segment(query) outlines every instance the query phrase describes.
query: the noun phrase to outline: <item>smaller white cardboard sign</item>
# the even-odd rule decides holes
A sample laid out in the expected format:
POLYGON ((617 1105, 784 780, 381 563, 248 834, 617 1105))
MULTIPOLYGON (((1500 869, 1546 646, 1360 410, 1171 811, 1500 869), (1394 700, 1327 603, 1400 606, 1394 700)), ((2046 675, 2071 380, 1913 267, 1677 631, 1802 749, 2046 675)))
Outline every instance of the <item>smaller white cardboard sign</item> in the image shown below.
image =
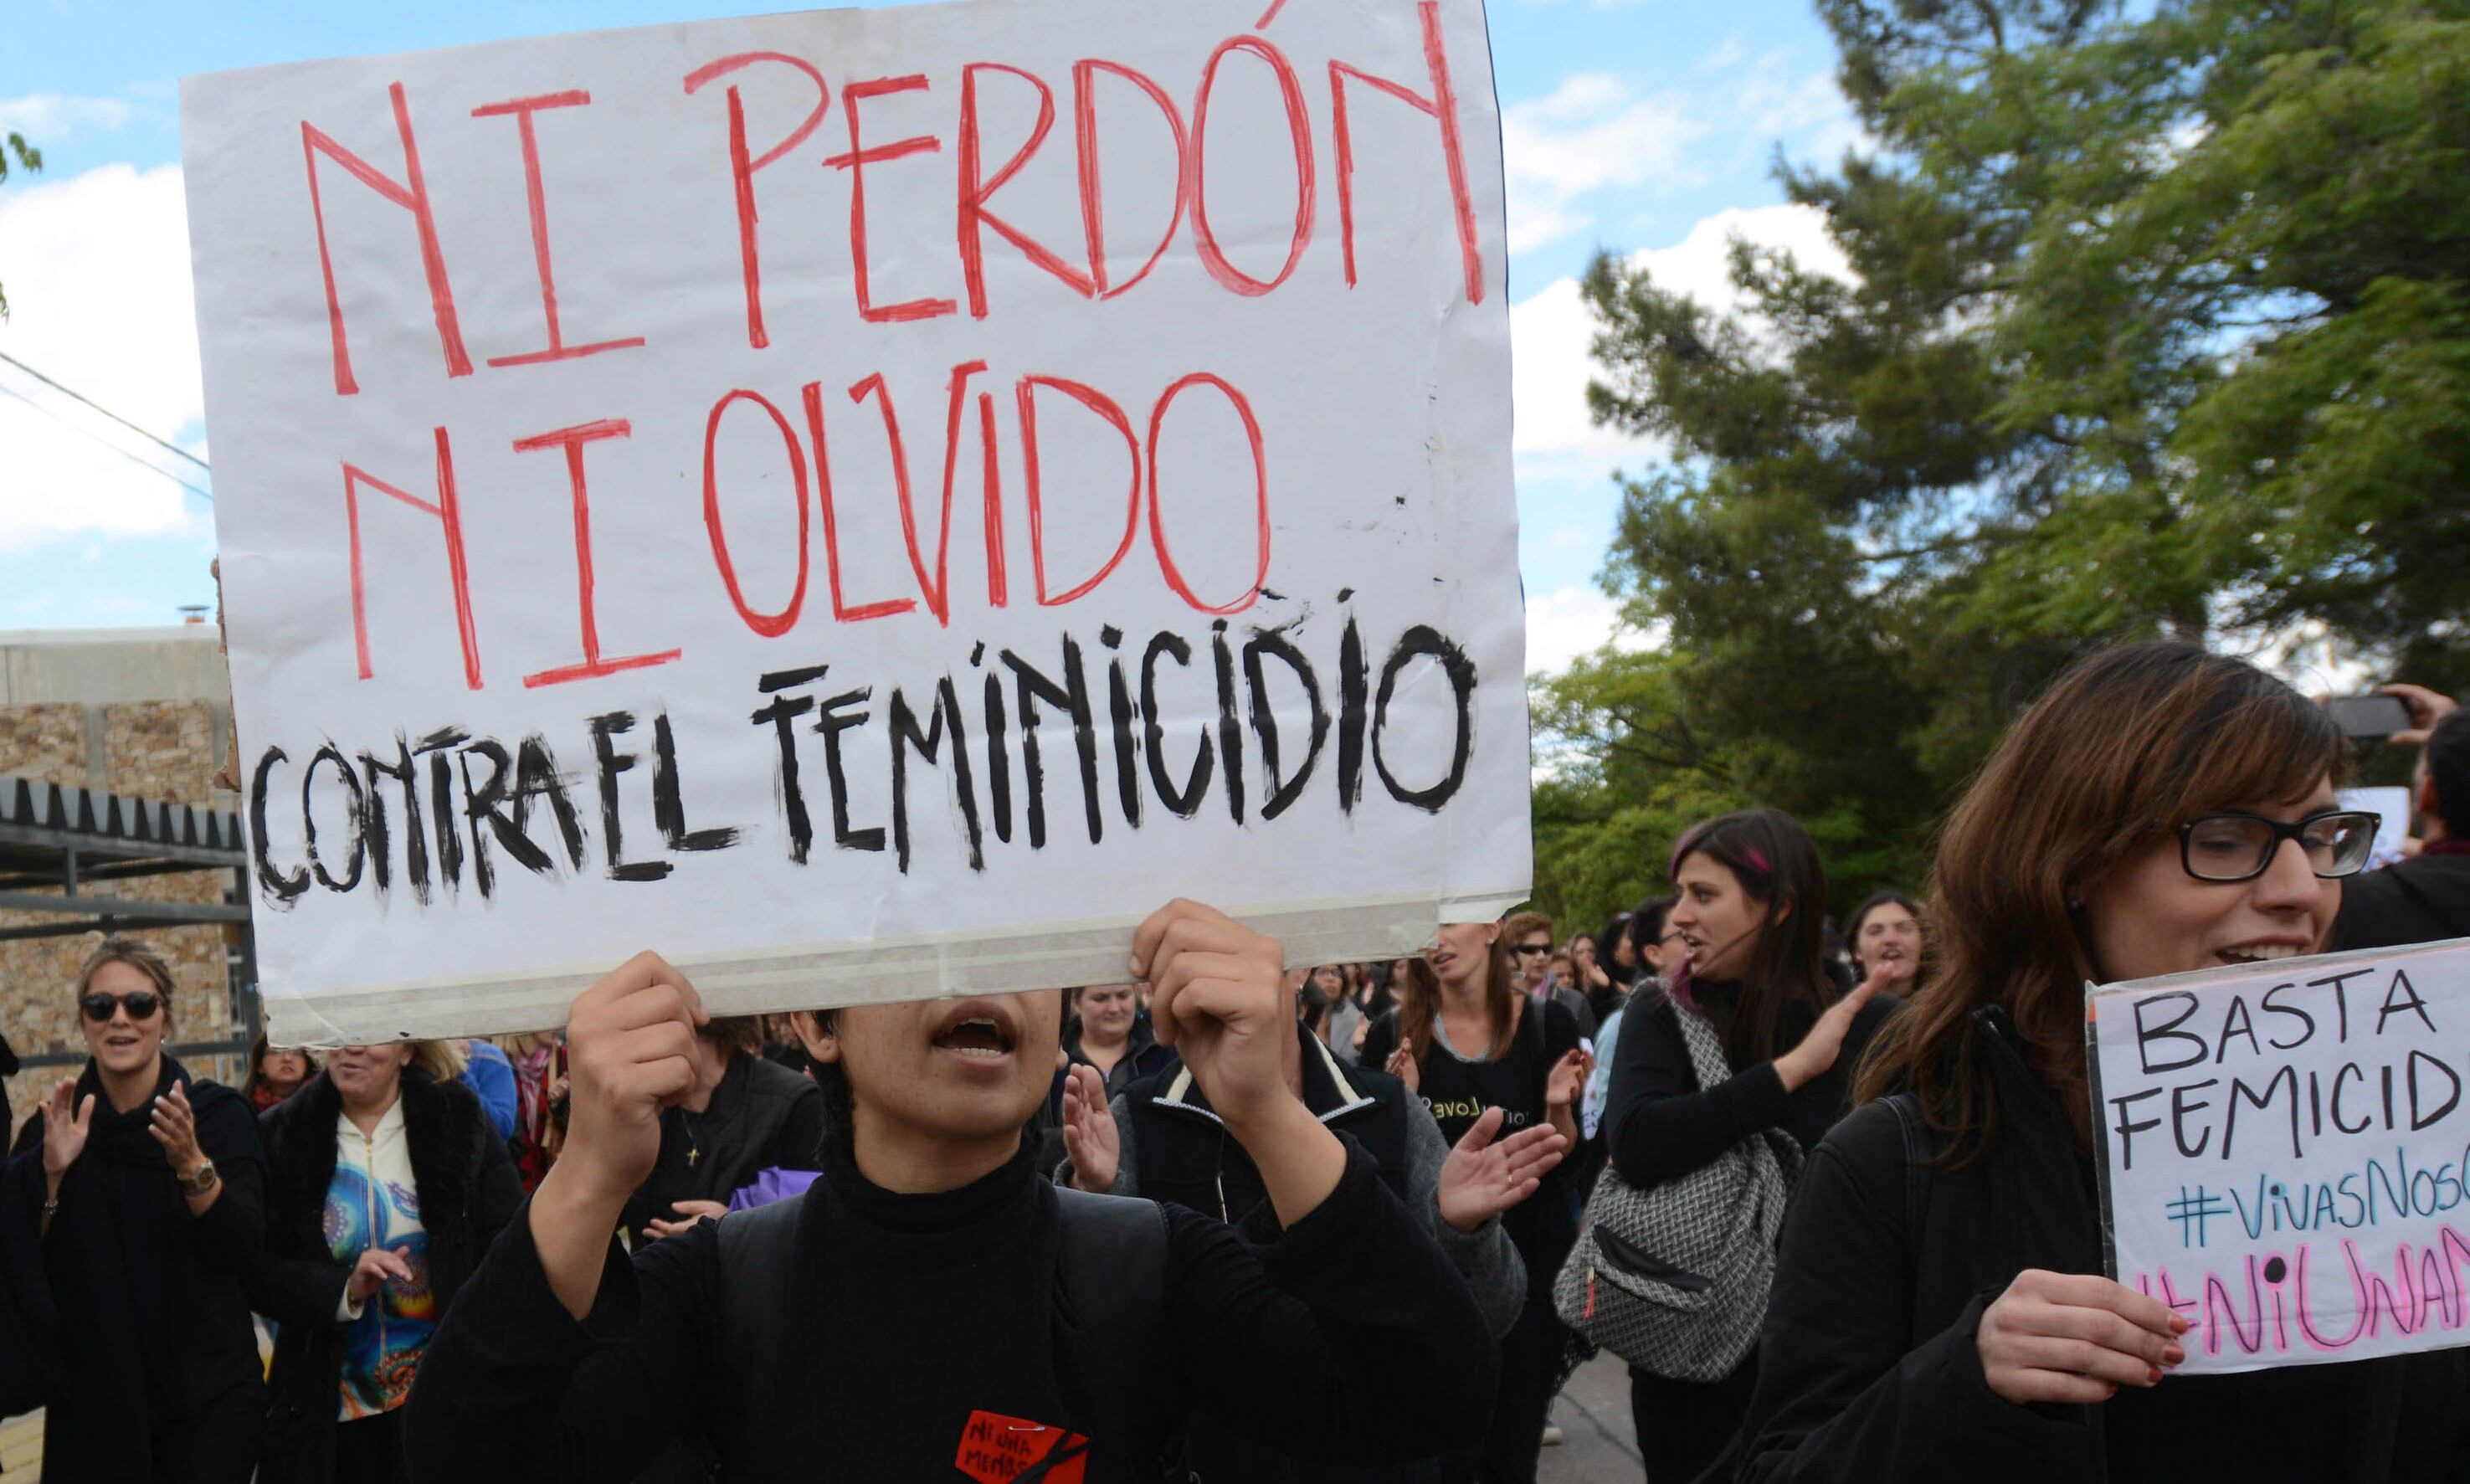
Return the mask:
POLYGON ((2185 1375, 2345 1361, 2470 1343, 2470 939, 2401 949, 2377 949, 2087 987, 2087 1044, 2109 1275, 2187 1317, 2185 1375))

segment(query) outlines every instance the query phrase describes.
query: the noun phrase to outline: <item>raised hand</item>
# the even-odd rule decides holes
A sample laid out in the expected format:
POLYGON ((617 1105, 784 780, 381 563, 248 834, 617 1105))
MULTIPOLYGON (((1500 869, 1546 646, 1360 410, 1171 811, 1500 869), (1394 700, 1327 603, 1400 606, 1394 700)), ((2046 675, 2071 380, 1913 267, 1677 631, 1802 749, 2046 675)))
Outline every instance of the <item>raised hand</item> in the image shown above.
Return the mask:
POLYGON ((170 1094, 155 1098, 150 1116, 150 1132, 165 1150, 166 1159, 174 1172, 185 1181, 195 1178, 206 1159, 197 1141, 195 1118, 183 1085, 175 1082, 170 1094))
POLYGON ((1542 1177, 1560 1163, 1566 1151, 1563 1137, 1549 1125, 1538 1125, 1496 1143, 1504 1115, 1503 1108, 1488 1108, 1454 1148, 1440 1169, 1435 1199, 1443 1219, 1456 1230, 1471 1234, 1490 1218, 1519 1205, 1534 1194, 1542 1177))
POLYGON ((1558 1059, 1548 1075, 1544 1099, 1549 1109, 1565 1109, 1573 1104, 1581 1095, 1595 1066, 1595 1058, 1583 1049, 1573 1049, 1558 1059))
POLYGON ((1066 1150, 1073 1166, 1073 1186, 1085 1192, 1102 1194, 1111 1190, 1120 1169, 1120 1138, 1106 1097, 1104 1082, 1092 1066, 1073 1066, 1064 1085, 1062 1129, 1066 1150))
POLYGON ((347 1295, 353 1304, 363 1304, 389 1281, 409 1282, 413 1276, 412 1270, 402 1254, 381 1247, 371 1247, 362 1252, 354 1266, 347 1282, 347 1295))
POLYGON ((57 1182, 82 1154, 86 1144, 95 1102, 94 1095, 75 1100, 75 1078, 63 1078, 56 1084, 49 1099, 39 1105, 43 1123, 43 1162, 46 1175, 57 1182))
POLYGON ((2186 1356, 2179 1340, 2188 1323, 2170 1308, 2107 1278, 2028 1269, 2020 1273, 1985 1311, 1976 1331, 1976 1345, 1989 1389, 2012 1403, 2094 1403, 2109 1400, 2123 1385, 2151 1387, 2186 1356))
POLYGON ((1401 1041, 1388 1057, 1384 1069, 1389 1075, 1399 1079, 1410 1093, 1419 1093, 1420 1069, 1411 1044, 1402 1033, 1401 1041))
POLYGON ((1296 1099, 1284 1082, 1284 1056, 1296 1030, 1280 944, 1211 907, 1178 898, 1152 915, 1136 930, 1130 970, 1153 986, 1152 1015, 1158 1042, 1176 1049, 1222 1118, 1231 1126, 1296 1099))
POLYGON ((586 1181, 596 1193, 621 1200, 648 1176, 659 1154, 662 1112, 690 1092, 695 1082, 694 1035, 707 1017, 693 985, 656 954, 639 954, 583 992, 572 1004, 568 1030, 571 1085, 570 1127, 557 1168, 586 1181))
POLYGON ((1794 1091, 1827 1073, 1839 1057, 1844 1041, 1859 1010, 1890 983, 1893 964, 1883 960, 1864 980, 1821 1014, 1796 1047, 1776 1059, 1775 1066, 1787 1091, 1794 1091))
POLYGON ((2458 707, 2453 698, 2424 686, 2397 682, 2381 687, 2381 693, 2401 700, 2410 713, 2410 727, 2389 735, 2388 744, 2397 747, 2417 747, 2425 744, 2436 724, 2458 707))

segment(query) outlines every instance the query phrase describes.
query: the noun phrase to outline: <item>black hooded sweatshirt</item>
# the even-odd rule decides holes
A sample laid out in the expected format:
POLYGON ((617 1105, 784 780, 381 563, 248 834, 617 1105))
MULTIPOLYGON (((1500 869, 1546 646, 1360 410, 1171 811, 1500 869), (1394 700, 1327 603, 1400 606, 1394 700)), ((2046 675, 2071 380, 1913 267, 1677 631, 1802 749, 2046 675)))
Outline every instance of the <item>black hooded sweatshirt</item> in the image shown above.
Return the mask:
POLYGON ((1369 1463, 1468 1446, 1481 1437, 1496 1381, 1492 1345, 1481 1317, 1444 1256, 1355 1148, 1337 1189, 1303 1220, 1262 1245, 1182 1208, 1165 1207, 1163 1279, 1140 1355, 1084 1331, 1058 1280, 1060 1201, 1025 1148, 1004 1168, 951 1193, 896 1195, 869 1183, 836 1143, 825 1175, 801 1198, 790 1280, 773 1300, 784 1308, 793 1343, 778 1367, 754 1372, 726 1331, 719 1226, 705 1222, 628 1258, 613 1248, 588 1319, 573 1320, 548 1285, 524 1213, 518 1215, 436 1332, 409 1400, 405 1437, 417 1478, 626 1481, 683 1436, 708 1437, 728 1480, 1038 1484, 1043 1470, 992 1465, 975 1448, 989 1436, 1087 1441, 1087 1450, 1056 1475, 1095 1484, 1153 1484, 1166 1439, 1198 1407, 1301 1454, 1369 1463))
MULTIPOLYGON (((200 1149, 216 1167, 223 1192, 202 1216, 192 1214, 151 1125, 151 1097, 126 1114, 113 1109, 90 1060, 73 1096, 96 1098, 85 1150, 62 1178, 59 1211, 41 1245, 56 1325, 51 1335, 55 1386, 44 1423, 45 1474, 62 1481, 146 1480, 179 1465, 152 1455, 168 1430, 206 1408, 264 1409, 262 1375, 244 1281, 262 1243, 264 1171, 255 1120, 245 1101, 226 1086, 192 1078, 176 1060, 165 1055, 153 1097, 185 1085, 200 1149)), ((40 1150, 40 1118, 20 1129, 17 1151, 40 1150)))

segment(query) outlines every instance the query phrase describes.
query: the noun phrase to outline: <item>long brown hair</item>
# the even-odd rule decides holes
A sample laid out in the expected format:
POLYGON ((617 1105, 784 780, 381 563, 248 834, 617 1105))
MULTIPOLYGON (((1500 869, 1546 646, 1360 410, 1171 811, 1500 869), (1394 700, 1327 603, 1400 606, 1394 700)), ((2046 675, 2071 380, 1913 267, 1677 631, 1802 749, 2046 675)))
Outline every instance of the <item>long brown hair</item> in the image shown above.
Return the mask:
POLYGON ((1952 1136, 1939 1168, 1960 1170, 1995 1148, 1998 1124, 1969 1027, 1976 1010, 1994 1004, 2007 1013, 2032 1071, 2060 1101, 2081 1147, 2090 1144, 2082 986, 2105 979, 2077 916, 2080 894, 2189 818, 2234 805, 2297 799, 2339 771, 2344 755, 2341 735, 2320 708, 2251 664, 2181 642, 2154 641, 2106 648, 2071 665, 2011 730, 1946 821, 1941 837, 1924 934, 1937 950, 1938 971, 1876 1034, 1859 1070, 1859 1101, 1907 1088, 1918 1095, 1934 1127, 1952 1136))
MULTIPOLYGON (((1418 956, 1406 960, 1408 970, 1402 981, 1391 985, 1398 999, 1400 1033, 1412 1050, 1419 1070, 1432 1053, 1442 990, 1436 973, 1426 959, 1418 956)), ((1507 1051, 1520 992, 1516 985, 1506 933, 1497 937, 1489 947, 1485 999, 1489 1035, 1483 1060, 1496 1060, 1507 1051)))
MULTIPOLYGON (((1724 815, 1691 827, 1673 848, 1667 873, 1677 887, 1680 868, 1690 855, 1701 855, 1729 870, 1750 900, 1771 913, 1759 929, 1724 1042, 1727 1057, 1736 1068, 1748 1068, 1789 1050, 1784 1007, 1798 1002, 1817 1016, 1836 997, 1823 959, 1827 883, 1813 842, 1799 823, 1778 809, 1759 808, 1724 815)), ((1678 1003, 1694 1009, 1688 974, 1675 974, 1669 992, 1678 1003)))

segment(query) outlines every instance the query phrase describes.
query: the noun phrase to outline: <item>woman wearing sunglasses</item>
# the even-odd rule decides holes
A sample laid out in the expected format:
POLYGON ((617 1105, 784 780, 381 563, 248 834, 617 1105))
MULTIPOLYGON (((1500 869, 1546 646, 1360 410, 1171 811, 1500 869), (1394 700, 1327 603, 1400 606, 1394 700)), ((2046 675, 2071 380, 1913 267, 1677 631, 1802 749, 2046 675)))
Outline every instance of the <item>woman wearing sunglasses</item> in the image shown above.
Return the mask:
POLYGON ((2252 666, 2179 643, 2114 647, 2077 663, 2016 724, 1946 823, 1935 875, 1938 971, 1881 1031, 1860 1071, 1860 1106, 1814 1151, 1785 1221, 1736 1477, 1760 1480, 1978 1478, 2092 1481, 2194 1478, 2355 1481, 2447 1477, 2463 1395, 2455 1353, 2197 1378, 2169 1374, 2185 1358, 2184 1323, 2171 1309, 2104 1277, 2086 1062, 2084 985, 2305 955, 2325 945, 2347 877, 2365 863, 2376 817, 2339 809, 2334 790, 2343 742, 2321 709, 2252 666), (1913 1114, 1925 1172, 1908 1179, 1904 1114, 1913 1114))
POLYGON ((19 1151, 42 1148, 46 1187, 40 1220, 41 1260, 54 1313, 49 1337, 54 1382, 43 1428, 45 1477, 66 1481, 178 1481, 182 1484, 245 1484, 254 1469, 266 1406, 262 1372, 243 1281, 262 1243, 264 1168, 253 1115, 236 1091, 192 1076, 162 1049, 172 1026, 173 975, 161 956, 139 939, 112 935, 87 956, 77 978, 81 1027, 92 1055, 82 1077, 62 1081, 17 1140, 19 1151))

